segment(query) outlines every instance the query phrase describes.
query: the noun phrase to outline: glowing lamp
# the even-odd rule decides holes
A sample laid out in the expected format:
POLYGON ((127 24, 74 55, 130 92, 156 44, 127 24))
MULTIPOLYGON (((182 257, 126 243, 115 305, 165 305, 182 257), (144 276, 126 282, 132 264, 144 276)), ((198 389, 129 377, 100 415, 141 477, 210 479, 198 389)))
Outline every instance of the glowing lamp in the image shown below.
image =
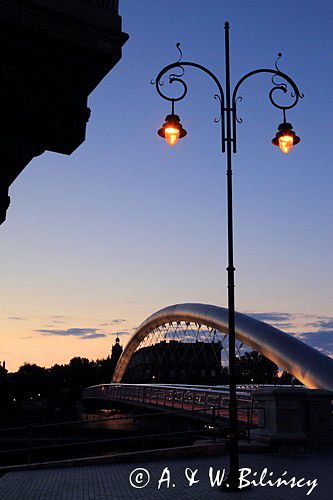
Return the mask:
POLYGON ((172 146, 176 144, 176 142, 178 142, 180 134, 180 129, 173 126, 169 126, 165 128, 165 138, 168 143, 172 146))
POLYGON ((282 152, 286 154, 292 149, 292 147, 300 142, 300 139, 295 133, 292 129, 294 127, 289 123, 285 122, 278 125, 278 131, 275 136, 272 140, 272 144, 279 147, 282 152))
POLYGON ((293 145, 293 137, 290 135, 286 135, 279 137, 278 142, 279 142, 279 146, 282 152, 286 153, 286 154, 292 149, 293 145))
POLYGON ((181 126, 179 115, 171 114, 166 116, 165 122, 162 127, 162 128, 158 130, 158 136, 165 138, 169 145, 172 146, 176 144, 180 138, 184 138, 187 134, 186 130, 181 126))

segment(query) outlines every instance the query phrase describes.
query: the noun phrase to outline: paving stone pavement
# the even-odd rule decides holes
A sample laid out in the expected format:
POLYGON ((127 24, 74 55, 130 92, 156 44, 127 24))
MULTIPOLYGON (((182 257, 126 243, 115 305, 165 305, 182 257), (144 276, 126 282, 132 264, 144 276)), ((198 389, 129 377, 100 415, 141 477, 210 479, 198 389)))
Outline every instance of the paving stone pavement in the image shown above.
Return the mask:
POLYGON ((196 500, 235 499, 258 500, 256 499, 292 500, 296 499, 333 500, 333 452, 314 454, 307 454, 291 457, 269 454, 242 454, 240 468, 250 467, 252 472, 246 479, 254 479, 254 471, 259 477, 265 467, 274 474, 270 477, 275 480, 286 471, 285 478, 290 479, 295 476, 297 480, 304 478, 311 481, 317 478, 318 484, 308 496, 311 486, 289 488, 291 486, 258 486, 241 493, 231 493, 221 492, 211 487, 209 479, 209 468, 212 467, 215 472, 228 467, 228 456, 210 458, 173 460, 154 462, 127 464, 93 465, 88 466, 29 471, 11 472, 0 478, 0 500, 106 500, 139 499, 191 499, 196 500), (136 476, 141 485, 147 480, 147 473, 142 471, 143 476, 137 476, 134 470, 139 468, 145 468, 150 473, 150 480, 146 487, 138 489, 131 486, 129 478, 132 472, 132 483, 136 476), (190 487, 185 475, 186 468, 199 470, 194 478, 200 481, 190 487), (167 480, 163 481, 159 490, 158 482, 161 478, 167 479, 167 471, 162 478, 163 469, 167 467, 170 472, 169 489, 167 480))

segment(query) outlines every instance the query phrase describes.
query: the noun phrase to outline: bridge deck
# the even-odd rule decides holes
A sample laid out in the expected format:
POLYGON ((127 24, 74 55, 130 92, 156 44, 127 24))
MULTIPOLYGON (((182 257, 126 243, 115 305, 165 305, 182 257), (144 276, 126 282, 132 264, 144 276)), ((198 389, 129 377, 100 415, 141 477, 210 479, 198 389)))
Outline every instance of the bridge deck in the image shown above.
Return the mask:
MULTIPOLYGON (((174 385, 159 385, 153 384, 149 385, 131 384, 103 384, 90 387, 85 390, 83 394, 83 400, 92 400, 126 404, 139 407, 154 408, 161 411, 166 410, 178 410, 188 417, 188 415, 198 419, 227 421, 229 412, 229 392, 220 388, 195 387, 174 385)), ((238 408, 238 416, 239 422, 245 424, 253 426, 257 426, 264 421, 263 409, 254 407, 250 392, 242 390, 237 392, 238 408)))

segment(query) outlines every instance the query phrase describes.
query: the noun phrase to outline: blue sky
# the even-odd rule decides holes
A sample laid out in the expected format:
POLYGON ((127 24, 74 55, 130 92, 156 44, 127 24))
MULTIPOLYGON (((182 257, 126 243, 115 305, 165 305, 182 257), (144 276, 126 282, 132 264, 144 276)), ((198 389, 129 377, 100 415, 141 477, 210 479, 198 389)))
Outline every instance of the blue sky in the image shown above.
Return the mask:
POLYGON ((273 67, 278 51, 284 53, 279 67, 295 79, 305 97, 287 116, 302 141, 289 155, 284 155, 270 144, 283 115, 269 103, 270 77, 256 76, 244 84, 240 92, 243 97, 238 109, 243 122, 238 128, 238 153, 234 157, 236 307, 241 312, 286 314, 291 320, 288 328, 310 342, 319 336, 320 347, 332 344, 332 328, 321 328, 321 321, 329 325, 333 315, 332 267, 332 152, 331 95, 332 69, 330 58, 332 45, 331 24, 333 7, 330 1, 292 1, 280 6, 269 0, 262 1, 184 0, 170 4, 160 0, 121 0, 120 7, 124 30, 131 35, 123 50, 123 59, 89 97, 89 105, 92 110, 85 143, 70 157, 47 153, 33 160, 11 188, 12 201, 7 221, 1 228, 1 307, 0 352, 12 370, 24 361, 48 365, 57 362, 66 362, 76 354, 93 358, 107 356, 116 331, 129 332, 155 310, 177 302, 204 302, 226 306, 226 209, 225 156, 220 153, 219 128, 213 121, 218 112, 214 87, 205 75, 186 69, 185 77, 189 87, 188 97, 175 108, 189 134, 172 149, 155 134, 171 108, 157 94, 150 82, 163 66, 178 58, 175 42, 181 42, 184 58, 205 65, 224 78, 224 20, 230 21, 232 80, 234 84, 244 73, 260 67, 273 67), (46 334, 45 329, 63 333, 46 334))

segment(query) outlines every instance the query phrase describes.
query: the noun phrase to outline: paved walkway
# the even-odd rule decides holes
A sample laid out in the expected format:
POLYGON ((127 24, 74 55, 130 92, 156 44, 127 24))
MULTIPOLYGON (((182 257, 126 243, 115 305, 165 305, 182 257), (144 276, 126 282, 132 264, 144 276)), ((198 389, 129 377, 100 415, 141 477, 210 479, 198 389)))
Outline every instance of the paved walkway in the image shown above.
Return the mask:
MULTIPOLYGON (((261 499, 291 500, 298 499, 333 500, 333 452, 330 453, 310 454, 294 457, 286 457, 269 454, 256 454, 242 455, 240 467, 251 467, 252 471, 247 480, 258 479, 264 468, 268 469, 265 481, 270 477, 274 482, 286 471, 284 478, 288 480, 295 476, 297 481, 303 478, 312 483, 302 487, 276 486, 257 486, 243 493, 230 493, 220 492, 210 486, 209 467, 213 468, 214 473, 228 467, 228 457, 224 456, 216 458, 171 460, 141 464, 120 464, 100 465, 7 473, 0 480, 0 500, 84 500, 175 499, 212 500, 221 498, 254 500, 261 499), (200 481, 190 487, 184 471, 188 468, 198 471, 195 478, 200 481), (145 487, 138 489, 131 486, 129 477, 141 487, 147 480, 147 473, 143 471, 132 472, 139 468, 143 468, 150 472, 150 482, 145 487), (315 478, 319 484, 307 495, 313 484, 315 478), (170 472, 170 481, 168 481, 168 471, 162 472, 167 467, 170 472), (158 480, 165 478, 158 490, 158 480)), ((192 471, 187 470, 188 478, 192 471)))

